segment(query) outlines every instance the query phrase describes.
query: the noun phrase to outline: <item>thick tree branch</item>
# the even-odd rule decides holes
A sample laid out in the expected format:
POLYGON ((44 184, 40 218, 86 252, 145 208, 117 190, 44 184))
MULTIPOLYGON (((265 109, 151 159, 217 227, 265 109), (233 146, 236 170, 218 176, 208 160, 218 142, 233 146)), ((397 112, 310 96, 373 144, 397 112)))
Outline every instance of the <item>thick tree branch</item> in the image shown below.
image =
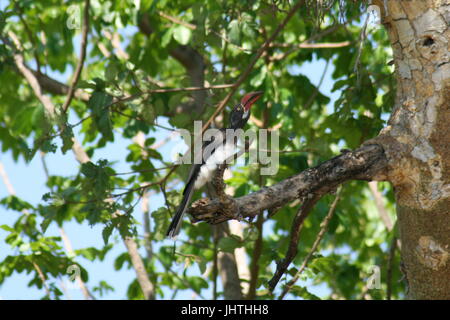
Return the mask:
POLYGON ((350 151, 340 155, 317 166, 309 169, 269 187, 265 187, 256 192, 234 199, 237 210, 226 210, 218 198, 212 200, 204 198, 194 202, 188 212, 192 215, 194 221, 205 221, 214 224, 232 219, 247 218, 252 218, 267 209, 280 207, 292 201, 310 194, 324 194, 334 189, 339 185, 348 180, 382 180, 386 178, 384 173, 387 163, 383 148, 379 145, 372 144, 365 145, 354 151, 350 151))
MULTIPOLYGON (((34 70, 30 69, 32 73, 36 78, 41 86, 43 90, 51 94, 58 95, 67 95, 69 91, 69 86, 54 79, 44 74, 42 74, 34 70)), ((74 97, 77 99, 85 102, 89 101, 90 94, 80 89, 76 89, 74 92, 74 97)))
POLYGON ((8 32, 9 37, 14 41, 15 51, 13 56, 16 65, 18 69, 23 76, 31 87, 36 96, 40 101, 43 105, 46 113, 49 118, 51 118, 54 116, 55 108, 49 97, 43 94, 42 90, 39 83, 34 75, 28 67, 26 66, 24 57, 21 53, 21 44, 17 36, 11 31, 8 32))

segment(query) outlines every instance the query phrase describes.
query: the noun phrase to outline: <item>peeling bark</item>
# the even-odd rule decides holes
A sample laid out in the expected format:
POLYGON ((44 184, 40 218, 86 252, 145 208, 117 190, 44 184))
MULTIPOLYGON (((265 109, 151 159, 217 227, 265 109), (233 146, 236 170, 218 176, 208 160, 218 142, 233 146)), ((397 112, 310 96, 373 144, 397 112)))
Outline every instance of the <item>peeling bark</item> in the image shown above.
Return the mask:
POLYGON ((380 143, 384 148, 388 161, 388 179, 394 186, 402 247, 401 252, 405 273, 409 286, 409 297, 415 299, 450 299, 450 262, 448 258, 450 250, 450 143, 450 50, 450 1, 390 1, 374 1, 382 9, 382 21, 388 32, 393 49, 397 82, 397 93, 395 105, 388 125, 373 142, 380 143))

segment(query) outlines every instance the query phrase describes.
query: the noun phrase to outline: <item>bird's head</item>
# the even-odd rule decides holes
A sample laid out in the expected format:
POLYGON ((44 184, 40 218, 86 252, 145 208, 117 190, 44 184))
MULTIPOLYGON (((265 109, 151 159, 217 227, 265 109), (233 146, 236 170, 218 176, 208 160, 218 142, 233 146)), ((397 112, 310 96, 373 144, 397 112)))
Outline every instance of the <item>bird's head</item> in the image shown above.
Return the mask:
POLYGON ((243 96, 240 103, 235 106, 230 115, 230 126, 235 129, 239 128, 243 128, 250 116, 250 109, 253 104, 264 94, 261 90, 256 92, 252 92, 247 94, 243 96))

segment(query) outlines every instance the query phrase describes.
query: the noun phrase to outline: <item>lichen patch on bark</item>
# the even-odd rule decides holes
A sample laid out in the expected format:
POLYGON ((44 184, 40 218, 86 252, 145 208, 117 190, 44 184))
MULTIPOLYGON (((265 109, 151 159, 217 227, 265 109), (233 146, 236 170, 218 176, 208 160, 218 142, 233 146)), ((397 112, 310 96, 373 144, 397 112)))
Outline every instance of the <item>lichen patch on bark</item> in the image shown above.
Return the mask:
POLYGON ((387 127, 374 140, 382 145, 388 160, 387 178, 394 186, 402 247, 402 257, 410 286, 410 297, 420 299, 450 299, 450 281, 443 282, 442 278, 450 279, 450 264, 449 257, 450 237, 450 91, 450 1, 422 0, 374 0, 373 3, 382 9, 382 22, 387 30, 393 50, 397 83, 396 101, 387 127))
POLYGON ((421 236, 415 249, 416 255, 421 264, 425 266, 434 270, 438 270, 446 265, 449 259, 449 255, 448 248, 444 248, 438 243, 430 236, 421 236))

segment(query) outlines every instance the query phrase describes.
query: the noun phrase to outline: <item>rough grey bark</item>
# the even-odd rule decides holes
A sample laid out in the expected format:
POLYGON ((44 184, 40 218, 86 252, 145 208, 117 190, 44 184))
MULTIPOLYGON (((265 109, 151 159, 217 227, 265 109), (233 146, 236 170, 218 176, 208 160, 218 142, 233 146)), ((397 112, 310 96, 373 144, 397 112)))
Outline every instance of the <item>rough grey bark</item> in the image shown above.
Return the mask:
POLYGON ((383 23, 388 32, 393 50, 396 69, 397 87, 396 101, 388 125, 379 135, 354 152, 345 154, 260 191, 236 199, 224 206, 219 199, 202 199, 194 203, 190 211, 196 221, 203 220, 213 223, 219 223, 230 219, 251 218, 264 210, 280 206, 311 193, 326 193, 345 181, 353 179, 390 181, 394 187, 402 246, 401 252, 405 275, 409 286, 409 297, 415 299, 450 299, 450 281, 442 281, 450 278, 450 138, 450 56, 449 52, 450 38, 450 1, 412 0, 373 1, 380 8, 383 23))
POLYGON ((223 203, 217 198, 212 200, 205 198, 195 201, 189 211, 196 221, 207 221, 214 224, 233 219, 252 218, 267 209, 281 207, 294 200, 305 197, 311 194, 323 195, 331 191, 343 182, 354 179, 361 180, 385 180, 384 170, 387 164, 383 149, 379 145, 371 144, 362 147, 354 151, 349 151, 323 163, 316 167, 308 169, 298 174, 269 187, 265 187, 256 192, 234 199, 225 199, 229 201, 234 201, 233 205, 223 203))
POLYGON ((384 147, 388 161, 388 179, 394 186, 400 235, 402 245, 401 254, 405 274, 409 287, 409 297, 415 299, 450 299, 450 201, 450 49, 450 2, 426 0, 416 1, 374 1, 381 8, 382 22, 388 32, 393 50, 396 69, 397 93, 395 105, 388 125, 375 140, 384 147))

